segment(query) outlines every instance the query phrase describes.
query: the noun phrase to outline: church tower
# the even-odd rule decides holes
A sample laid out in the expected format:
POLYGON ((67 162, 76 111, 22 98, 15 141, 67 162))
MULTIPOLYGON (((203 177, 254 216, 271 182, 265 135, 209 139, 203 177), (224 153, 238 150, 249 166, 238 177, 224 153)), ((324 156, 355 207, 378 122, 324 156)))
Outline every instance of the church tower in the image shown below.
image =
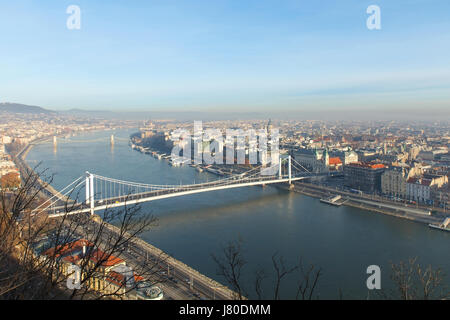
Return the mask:
POLYGON ((323 153, 323 158, 325 166, 328 167, 329 165, 329 154, 326 148, 325 151, 323 153))
POLYGON ((271 119, 269 119, 266 129, 267 133, 270 137, 271 134, 271 130, 272 132, 273 127, 271 119))

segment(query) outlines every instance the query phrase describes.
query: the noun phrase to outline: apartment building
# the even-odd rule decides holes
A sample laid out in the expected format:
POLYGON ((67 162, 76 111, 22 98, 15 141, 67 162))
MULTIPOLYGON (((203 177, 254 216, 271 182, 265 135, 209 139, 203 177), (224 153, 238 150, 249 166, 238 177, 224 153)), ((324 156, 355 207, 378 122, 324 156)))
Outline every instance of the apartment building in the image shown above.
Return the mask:
POLYGON ((407 179, 414 177, 422 175, 422 169, 418 166, 412 167, 405 165, 396 165, 388 168, 386 170, 381 177, 381 190, 383 194, 400 198, 405 199, 407 198, 407 179))
POLYGON ((426 174, 421 177, 417 178, 409 178, 407 182, 407 199, 418 202, 428 204, 433 204, 432 199, 432 195, 433 189, 438 189, 442 187, 448 183, 448 176, 439 176, 426 174))
POLYGON ((293 151, 293 156, 296 161, 303 166, 309 170, 313 172, 328 172, 329 162, 330 158, 327 150, 310 149, 300 148, 293 151))
POLYGON ((348 187, 359 190, 369 193, 377 193, 381 192, 381 177, 385 170, 385 166, 383 164, 360 162, 345 165, 343 170, 344 172, 344 184, 348 187))
MULTIPOLYGON (((79 239, 60 246, 45 249, 38 253, 43 259, 47 259, 51 257, 56 257, 58 264, 58 270, 66 277, 70 276, 73 272, 75 266, 81 267, 84 263, 86 265, 79 276, 80 281, 87 279, 83 284, 89 288, 102 294, 109 295, 113 298, 118 297, 130 299, 147 300, 159 300, 163 298, 162 290, 146 281, 140 276, 135 274, 131 267, 127 265, 123 259, 107 254, 98 248, 94 248, 93 244, 84 239, 79 239)), ((46 248, 45 244, 39 247, 46 248)))

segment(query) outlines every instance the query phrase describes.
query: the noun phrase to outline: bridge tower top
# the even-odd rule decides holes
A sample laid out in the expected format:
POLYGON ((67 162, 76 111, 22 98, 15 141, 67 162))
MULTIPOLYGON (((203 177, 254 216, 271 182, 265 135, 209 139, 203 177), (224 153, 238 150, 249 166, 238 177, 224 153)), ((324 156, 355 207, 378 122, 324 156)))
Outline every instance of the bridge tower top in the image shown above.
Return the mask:
POLYGON ((94 213, 94 207, 95 203, 94 194, 94 175, 86 171, 85 185, 86 195, 86 204, 89 204, 90 206, 90 212, 92 216, 94 213))

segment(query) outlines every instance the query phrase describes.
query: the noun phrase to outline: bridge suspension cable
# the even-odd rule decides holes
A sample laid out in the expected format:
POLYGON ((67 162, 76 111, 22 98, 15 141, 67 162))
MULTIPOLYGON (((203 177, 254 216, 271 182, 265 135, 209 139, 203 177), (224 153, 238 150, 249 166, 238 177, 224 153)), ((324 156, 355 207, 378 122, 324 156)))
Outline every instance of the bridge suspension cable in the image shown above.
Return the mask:
POLYGON ((150 201, 154 198, 161 198, 207 191, 238 187, 240 185, 246 186, 270 183, 289 182, 305 178, 304 176, 300 177, 293 175, 292 169, 300 172, 312 174, 290 156, 284 159, 280 158, 278 162, 267 167, 260 165, 252 168, 244 172, 232 174, 228 177, 200 183, 174 185, 150 184, 134 182, 111 178, 87 172, 85 176, 81 176, 45 202, 35 209, 47 210, 49 208, 57 212, 51 216, 58 216, 71 213, 59 213, 63 206, 55 207, 54 205, 63 200, 69 200, 67 196, 77 188, 84 185, 86 193, 86 197, 84 202, 76 202, 76 199, 71 199, 74 203, 75 210, 72 212, 91 212, 92 215, 95 210, 101 210, 113 205, 113 207, 123 205, 129 201, 136 203, 150 201), (288 164, 283 173, 284 164, 288 164), (41 209, 44 205, 50 202, 45 208, 41 209), (279 170, 272 171, 275 167, 279 170))
POLYGON ((54 201, 48 205, 47 205, 46 209, 50 207, 59 201, 66 201, 67 199, 66 197, 70 194, 79 186, 85 182, 82 179, 85 177, 81 176, 75 180, 60 191, 55 193, 53 196, 49 198, 41 204, 34 209, 33 208, 32 212, 36 212, 38 210, 44 205, 49 202, 54 201), (74 184, 78 184, 76 186, 72 188, 67 191, 66 190, 67 189, 74 185, 74 184), (65 193, 62 192, 66 191, 65 193))
MULTIPOLYGON (((122 184, 126 185, 131 186, 146 188, 162 189, 179 188, 179 185, 171 185, 151 184, 147 184, 127 181, 106 177, 94 174, 94 178, 100 179, 114 183, 122 184)), ((245 174, 246 175, 253 171, 260 170, 261 166, 258 166, 246 172, 232 175, 226 178, 218 179, 212 181, 200 183, 195 184, 183 185, 183 187, 200 186, 215 184, 231 180, 235 180, 236 177, 240 177, 245 178, 245 174)))
POLYGON ((312 173, 302 165, 299 163, 293 158, 292 159, 293 167, 298 170, 301 171, 303 170, 301 170, 302 168, 305 172, 310 173, 312 173))

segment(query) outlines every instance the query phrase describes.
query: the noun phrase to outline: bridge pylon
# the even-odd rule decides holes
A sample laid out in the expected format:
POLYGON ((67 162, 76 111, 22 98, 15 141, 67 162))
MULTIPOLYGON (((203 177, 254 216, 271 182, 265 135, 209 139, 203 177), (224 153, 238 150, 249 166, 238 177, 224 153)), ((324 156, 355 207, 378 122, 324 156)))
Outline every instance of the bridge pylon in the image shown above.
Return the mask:
POLYGON ((279 172, 279 179, 283 178, 282 177, 282 159, 280 155, 279 160, 279 170, 278 168, 279 172))
POLYGON ((90 180, 89 177, 90 173, 86 171, 85 184, 85 194, 86 192, 85 200, 86 204, 89 204, 90 198, 90 191, 89 184, 90 180))
POLYGON ((288 174, 289 180, 289 184, 290 186, 292 182, 291 167, 291 155, 289 155, 288 160, 288 174))
POLYGON ((86 171, 85 190, 86 188, 86 204, 89 204, 90 206, 90 214, 93 215, 94 213, 95 204, 94 193, 94 175, 86 171))

